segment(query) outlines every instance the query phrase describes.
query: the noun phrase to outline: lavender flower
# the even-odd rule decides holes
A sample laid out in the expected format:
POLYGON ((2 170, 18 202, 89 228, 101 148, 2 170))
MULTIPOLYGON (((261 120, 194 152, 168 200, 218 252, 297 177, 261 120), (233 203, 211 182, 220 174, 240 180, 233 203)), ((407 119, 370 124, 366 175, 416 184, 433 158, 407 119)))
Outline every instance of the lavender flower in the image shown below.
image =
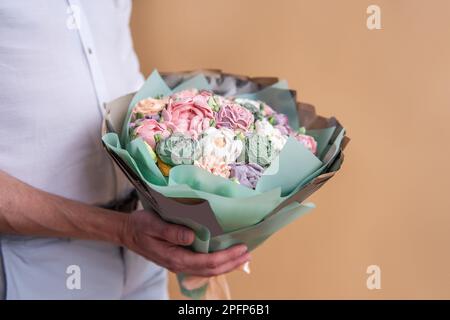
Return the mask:
POLYGON ((233 163, 229 164, 230 168, 230 178, 235 178, 241 184, 253 189, 255 188, 258 181, 262 174, 264 169, 259 165, 255 163, 244 164, 242 163, 233 163))

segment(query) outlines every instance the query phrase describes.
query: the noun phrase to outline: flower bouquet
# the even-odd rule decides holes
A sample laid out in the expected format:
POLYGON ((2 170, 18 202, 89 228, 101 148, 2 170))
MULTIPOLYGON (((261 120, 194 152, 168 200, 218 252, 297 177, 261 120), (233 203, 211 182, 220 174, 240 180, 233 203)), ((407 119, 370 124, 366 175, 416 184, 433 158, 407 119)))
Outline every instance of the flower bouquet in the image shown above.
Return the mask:
MULTIPOLYGON (((107 105, 102 140, 107 151, 136 188, 144 208, 154 210, 166 221, 184 225, 194 230, 197 235, 191 250, 204 253, 224 249, 243 242, 252 250, 285 225, 314 208, 314 204, 302 202, 334 175, 343 162, 343 150, 349 140, 345 134, 345 130, 336 119, 317 116, 313 106, 296 102, 296 93, 288 88, 287 82, 272 78, 250 78, 211 70, 207 71, 160 74, 155 70, 138 92, 117 99, 107 105)), ((207 291, 227 290, 223 279, 202 279, 194 281, 188 275, 178 274, 181 291, 190 298, 202 298, 207 291)))

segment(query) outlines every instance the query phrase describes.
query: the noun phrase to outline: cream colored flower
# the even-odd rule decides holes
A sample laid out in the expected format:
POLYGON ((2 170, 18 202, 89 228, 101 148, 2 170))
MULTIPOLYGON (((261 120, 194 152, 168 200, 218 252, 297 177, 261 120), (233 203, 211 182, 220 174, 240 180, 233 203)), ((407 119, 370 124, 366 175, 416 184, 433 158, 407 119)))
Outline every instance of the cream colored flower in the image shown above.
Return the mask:
POLYGON ((139 113, 144 115, 145 116, 149 116, 158 114, 165 107, 167 103, 167 99, 160 99, 148 98, 140 101, 136 104, 133 110, 133 113, 139 113))
POLYGON ((200 155, 206 157, 213 157, 221 159, 227 164, 235 162, 238 157, 241 153, 243 149, 243 143, 240 139, 235 139, 235 133, 230 129, 226 128, 222 128, 218 129, 213 127, 210 127, 204 132, 203 137, 199 140, 200 148, 200 155))
POLYGON ((287 140, 287 137, 281 134, 280 130, 279 130, 270 124, 266 119, 261 119, 263 120, 257 120, 255 123, 255 130, 257 134, 268 137, 269 139, 272 143, 273 147, 276 152, 280 152, 284 146, 287 140))
POLYGON ((198 159, 199 160, 194 161, 194 165, 199 167, 215 175, 227 178, 230 176, 230 167, 223 160, 223 159, 215 157, 216 156, 203 156, 198 159))

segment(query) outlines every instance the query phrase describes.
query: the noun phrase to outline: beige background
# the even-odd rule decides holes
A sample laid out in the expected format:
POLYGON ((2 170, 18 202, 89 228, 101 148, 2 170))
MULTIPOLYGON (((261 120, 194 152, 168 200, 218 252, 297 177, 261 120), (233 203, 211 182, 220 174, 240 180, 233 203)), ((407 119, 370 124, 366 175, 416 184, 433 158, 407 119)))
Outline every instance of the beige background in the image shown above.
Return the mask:
MULTIPOLYGON (((346 152, 346 161, 343 168, 333 180, 310 199, 318 205, 316 210, 287 227, 254 252, 251 277, 236 272, 229 276, 233 298, 450 298, 450 178, 449 174, 450 70, 450 1, 400 0, 290 0, 134 0, 132 27, 136 47, 145 75, 155 68, 164 71, 204 68, 220 68, 226 71, 257 76, 275 75, 288 80, 291 87, 299 90, 301 101, 313 103, 323 115, 335 115, 347 128, 352 140, 346 152), (382 290, 369 291, 366 287, 366 267, 372 264, 380 265, 382 272, 382 290), (378 4, 382 11, 382 30, 369 31, 366 27, 366 8, 371 4, 378 4)), ((172 297, 180 298, 173 276, 170 287, 172 297)))

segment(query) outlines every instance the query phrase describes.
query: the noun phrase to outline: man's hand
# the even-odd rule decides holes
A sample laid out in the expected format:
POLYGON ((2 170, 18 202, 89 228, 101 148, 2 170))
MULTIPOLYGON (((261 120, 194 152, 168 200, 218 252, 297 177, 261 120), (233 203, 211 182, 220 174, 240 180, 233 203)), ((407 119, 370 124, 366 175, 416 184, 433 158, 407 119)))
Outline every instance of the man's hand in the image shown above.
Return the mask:
POLYGON ((183 247, 191 244, 194 240, 194 232, 186 227, 168 223, 164 221, 154 212, 140 211, 136 211, 130 215, 126 221, 122 239, 124 246, 152 261, 176 273, 181 272, 191 275, 204 276, 213 276, 229 272, 246 262, 250 260, 250 256, 245 245, 237 245, 228 249, 209 254, 195 253, 183 247))

